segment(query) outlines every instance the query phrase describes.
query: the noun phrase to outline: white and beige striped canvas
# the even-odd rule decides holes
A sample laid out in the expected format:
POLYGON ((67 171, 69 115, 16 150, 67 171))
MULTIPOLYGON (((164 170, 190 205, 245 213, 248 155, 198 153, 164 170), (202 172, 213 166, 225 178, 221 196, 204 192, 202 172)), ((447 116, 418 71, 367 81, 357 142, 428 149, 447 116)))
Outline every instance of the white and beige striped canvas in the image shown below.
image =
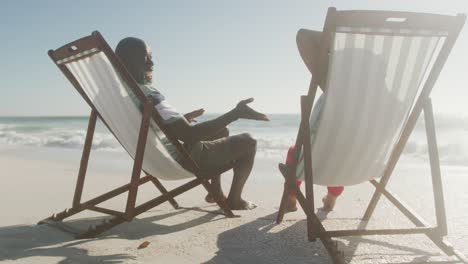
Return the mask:
MULTIPOLYGON (((437 55, 446 38, 447 32, 414 31, 398 31, 386 29, 352 28, 337 28, 333 38, 327 79, 324 105, 320 117, 321 121, 316 134, 312 135, 313 140, 312 153, 313 179, 315 184, 333 186, 358 184, 381 176, 406 123, 409 115, 437 55)), ((303 160, 297 167, 297 176, 303 178, 303 160)))
MULTIPOLYGON (((138 136, 142 118, 142 114, 138 107, 129 95, 131 91, 119 74, 102 51, 89 57, 67 63, 66 66, 75 77, 99 113, 127 152, 134 158, 136 152, 138 136)), ((151 128, 148 134, 143 164, 143 170, 156 177, 166 180, 176 180, 194 177, 194 175, 180 166, 169 154, 162 141, 167 140, 164 135, 158 128, 155 122, 151 119, 151 128)))

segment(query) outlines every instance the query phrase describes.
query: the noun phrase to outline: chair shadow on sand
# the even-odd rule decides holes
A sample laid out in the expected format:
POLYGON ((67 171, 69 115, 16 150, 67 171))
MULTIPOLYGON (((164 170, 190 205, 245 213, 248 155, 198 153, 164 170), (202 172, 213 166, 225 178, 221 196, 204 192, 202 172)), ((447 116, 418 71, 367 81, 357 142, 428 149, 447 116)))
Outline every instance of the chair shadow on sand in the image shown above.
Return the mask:
MULTIPOLYGON (((130 260, 135 260, 134 256, 125 253, 104 255, 90 255, 84 245, 91 242, 114 238, 119 239, 138 240, 149 236, 162 235, 182 231, 203 224, 213 221, 222 220, 223 218, 213 219, 218 215, 216 211, 212 212, 197 208, 183 208, 168 213, 135 219, 130 223, 123 224, 93 239, 75 240, 72 234, 51 227, 47 225, 20 225, 16 226, 0 227, 0 262, 6 260, 20 260, 31 257, 59 257, 64 258, 57 263, 124 263, 130 260), (186 213, 191 210, 209 212, 201 216, 179 224, 169 225, 158 224, 157 221, 186 213)), ((76 229, 99 223, 107 217, 95 217, 65 221, 66 225, 76 229)), ((137 247, 139 243, 129 243, 129 247, 137 247)))
MULTIPOLYGON (((286 223, 294 221, 295 223, 278 231, 274 230, 278 227, 275 223, 276 213, 259 218, 251 222, 226 231, 219 235, 217 244, 219 249, 215 257, 205 263, 211 264, 220 263, 250 263, 254 264, 263 263, 330 263, 330 260, 322 244, 319 239, 315 242, 308 242, 307 237, 306 220, 285 220, 286 223)), ((347 237, 337 240, 338 248, 345 251, 345 256, 347 261, 351 262, 355 252, 360 244, 365 244, 374 245, 386 248, 390 250, 396 250, 400 253, 393 253, 384 254, 387 259, 397 258, 403 256, 413 259, 409 262, 395 262, 398 263, 426 263, 432 255, 432 253, 419 249, 381 241, 375 240, 371 237, 347 237), (402 250, 408 253, 401 253, 402 250)), ((320 210, 317 213, 321 222, 327 218, 327 213, 320 210)), ((361 221, 358 228, 366 228, 367 222, 361 221)), ((441 261, 435 263, 456 263, 452 261, 441 261)), ((375 255, 376 261, 382 256, 375 255)), ((350 219, 346 220, 359 220, 356 218, 350 219)))
MULTIPOLYGON (((174 233, 215 221, 222 221, 225 217, 219 217, 219 211, 209 211, 202 208, 195 207, 193 208, 184 208, 166 213, 136 219, 130 223, 121 225, 93 239, 75 240, 73 235, 61 231, 46 225, 27 225, 0 227, 0 261, 9 260, 23 260, 30 257, 63 257, 58 263, 82 262, 87 263, 124 263, 135 259, 135 256, 126 253, 102 255, 90 255, 84 245, 91 242, 109 239, 120 239, 137 240, 147 237, 174 233), (205 212, 205 214, 179 224, 165 225, 157 222, 171 217, 180 216, 191 211, 205 212)), ((330 263, 327 254, 319 240, 315 243, 307 241, 306 220, 285 220, 294 224, 284 228, 275 224, 276 213, 260 217, 253 221, 225 231, 218 235, 218 251, 215 257, 205 263, 319 263, 330 263)), ((425 263, 429 258, 431 253, 418 249, 375 240, 370 237, 348 237, 338 241, 339 248, 344 250, 349 262, 360 244, 373 244, 395 250, 409 252, 405 256, 416 255, 410 263, 425 263)), ((84 227, 101 222, 106 216, 67 221, 66 223, 75 227, 84 227)), ((322 222, 326 218, 327 214, 319 211, 319 216, 322 222)), ((139 242, 133 243, 129 242, 129 246, 137 248, 139 242)), ((365 228, 367 222, 361 222, 358 228, 365 228)), ((161 210, 154 210, 149 213, 164 212, 161 210)), ((455 263, 446 261, 441 263, 455 263)), ((403 255, 399 253, 397 257, 403 255)))
MULTIPOLYGON (((384 261, 379 261, 388 264, 400 264, 409 263, 413 264, 426 263, 441 263, 439 264, 460 263, 457 261, 452 260, 442 261, 434 261, 430 259, 433 257, 443 256, 442 255, 431 252, 415 247, 411 247, 389 242, 373 239, 374 236, 356 236, 352 237, 343 237, 338 240, 338 247, 345 252, 345 256, 348 261, 351 261, 356 255, 358 247, 364 245, 370 245, 388 249, 390 252, 388 253, 367 254, 367 258, 375 258, 375 260, 384 259, 384 261), (412 259, 409 261, 393 261, 393 259, 400 259, 404 257, 406 259, 412 259), (391 252, 392 251, 398 251, 396 252, 391 252)), ((354 219, 360 221, 356 229, 366 229, 368 225, 368 222, 358 219, 354 219)), ((326 219, 327 213, 322 211, 319 215, 320 220, 322 221, 326 219)))
MULTIPOLYGON (((253 221, 226 231, 220 234, 217 241, 218 251, 212 259, 206 262, 210 264, 219 263, 324 263, 328 263, 328 258, 325 251, 321 249, 321 244, 317 243, 307 243, 305 236, 305 220, 298 221, 285 228, 281 227, 285 225, 276 225, 275 221, 276 212, 265 216, 260 217, 253 221), (276 229, 282 229, 277 232, 276 229)), ((285 221, 286 223, 291 221, 285 221)))

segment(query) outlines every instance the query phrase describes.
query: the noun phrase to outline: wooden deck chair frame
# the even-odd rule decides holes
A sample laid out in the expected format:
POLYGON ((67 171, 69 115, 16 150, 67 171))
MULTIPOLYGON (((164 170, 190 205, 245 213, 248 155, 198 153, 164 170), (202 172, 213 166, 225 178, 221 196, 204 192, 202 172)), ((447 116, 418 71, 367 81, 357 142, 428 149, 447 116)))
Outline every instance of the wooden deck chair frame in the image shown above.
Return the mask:
POLYGON ((167 201, 176 209, 180 207, 173 197, 183 193, 201 184, 212 195, 219 206, 227 217, 235 217, 224 199, 217 193, 213 191, 213 187, 208 180, 217 175, 231 169, 231 167, 220 168, 210 171, 202 171, 177 139, 173 133, 164 126, 161 115, 156 111, 152 103, 143 93, 136 82, 98 31, 95 31, 90 35, 65 45, 56 50, 48 51, 49 56, 90 106, 91 111, 77 180, 73 198, 72 207, 49 217, 39 222, 39 224, 47 223, 64 230, 76 233, 74 229, 60 223, 62 220, 85 210, 94 211, 112 216, 112 218, 104 220, 101 224, 89 227, 87 231, 77 234, 75 238, 88 238, 96 236, 109 229, 126 221, 130 221, 135 217, 167 201), (102 51, 120 75, 123 80, 142 103, 143 107, 142 118, 130 182, 124 185, 84 202, 81 199, 96 122, 99 117, 115 137, 115 134, 100 115, 96 108, 88 97, 75 77, 65 65, 66 63, 86 58, 102 51), (145 172, 146 176, 140 177, 148 132, 152 118, 176 148, 185 168, 194 173, 195 179, 169 191, 163 185, 156 177, 145 172), (150 181, 162 194, 155 198, 136 206, 136 199, 139 186, 150 181), (100 207, 97 205, 128 191, 128 195, 125 212, 121 212, 100 207), (95 50, 87 55, 82 52, 95 50))
MULTIPOLYGON (((296 184, 295 168, 299 158, 299 150, 295 154, 292 169, 281 172, 286 182, 277 218, 277 223, 282 222, 288 197, 290 190, 294 192, 300 205, 306 214, 308 235, 309 241, 315 241, 319 237, 334 263, 346 263, 343 251, 339 251, 333 237, 379 235, 416 234, 424 234, 436 244, 445 254, 456 257, 464 263, 468 263, 467 258, 448 243, 444 238, 447 234, 447 225, 439 161, 430 93, 464 24, 466 17, 463 13, 456 16, 446 16, 430 14, 384 11, 338 11, 332 7, 328 9, 320 45, 319 65, 328 65, 328 51, 331 44, 331 36, 338 26, 354 26, 358 27, 373 26, 389 26, 386 22, 387 18, 402 17, 407 18, 404 26, 416 29, 425 28, 445 30, 449 32, 445 41, 416 102, 400 137, 390 157, 380 181, 373 180, 369 181, 376 189, 363 217, 363 221, 369 221, 382 194, 405 215, 416 227, 412 228, 390 229, 374 229, 336 230, 330 231, 325 229, 315 213, 313 185, 314 179, 312 174, 311 147, 309 120, 318 85, 324 83, 317 76, 324 76, 325 66, 318 70, 318 75, 312 77, 307 95, 301 97, 301 122, 295 145, 296 150, 303 148, 305 164, 305 196, 296 184), (386 188, 387 184, 420 115, 424 111, 425 122, 436 214, 436 226, 429 225, 398 198, 386 188)), ((396 22, 390 27, 399 27, 396 22)), ((311 67, 307 64, 307 60, 303 58, 311 72, 311 67)))

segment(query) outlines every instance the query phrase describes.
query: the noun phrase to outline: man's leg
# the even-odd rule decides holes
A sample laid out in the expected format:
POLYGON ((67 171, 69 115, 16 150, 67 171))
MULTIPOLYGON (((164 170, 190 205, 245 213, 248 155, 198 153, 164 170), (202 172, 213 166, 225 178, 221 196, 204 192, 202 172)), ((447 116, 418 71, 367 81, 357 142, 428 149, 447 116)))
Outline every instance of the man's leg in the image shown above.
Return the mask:
POLYGON ((242 199, 242 192, 246 181, 249 176, 253 166, 256 152, 256 146, 257 142, 248 134, 244 133, 244 134, 237 135, 229 137, 229 143, 232 154, 235 158, 233 170, 234 174, 232 183, 227 200, 228 205, 234 210, 243 210, 252 209, 256 207, 255 205, 242 199))
POLYGON ((327 195, 323 197, 322 201, 323 203, 323 209, 326 211, 332 211, 334 208, 336 201, 337 197, 343 192, 344 188, 343 186, 329 186, 327 187, 328 191, 327 195))
MULTIPOLYGON (((221 175, 217 175, 211 179, 211 182, 215 192, 219 192, 220 193, 222 197, 226 198, 222 190, 221 183, 221 175)), ((217 134, 212 137, 205 139, 202 140, 214 140, 226 137, 230 136, 229 135, 229 130, 226 128, 225 128, 217 134)), ((211 203, 215 203, 215 201, 211 194, 208 194, 205 198, 206 202, 211 203)))
MULTIPOLYGON (((241 134, 210 141, 201 141, 193 154, 194 156, 198 156, 200 166, 206 169, 221 167, 228 165, 232 165, 234 174, 229 194, 227 198, 227 202, 231 209, 240 210, 252 209, 256 206, 242 199, 242 191, 246 181, 252 169, 256 151, 256 140, 252 138, 249 134, 241 134)), ((215 190, 222 192, 219 177, 212 182, 215 186, 215 190)), ((207 195, 207 201, 209 201, 212 197, 207 195)))
MULTIPOLYGON (((290 190, 289 193, 287 203, 285 209, 286 212, 290 212, 297 211, 297 203, 296 196, 294 192, 295 191, 290 190)), ((285 163, 288 167, 293 165, 293 161, 295 152, 295 146, 291 146, 288 150, 288 151, 285 163)), ((299 188, 301 184, 301 180, 296 180, 296 184, 299 188)), ((286 189, 286 185, 285 183, 285 187, 286 189)))

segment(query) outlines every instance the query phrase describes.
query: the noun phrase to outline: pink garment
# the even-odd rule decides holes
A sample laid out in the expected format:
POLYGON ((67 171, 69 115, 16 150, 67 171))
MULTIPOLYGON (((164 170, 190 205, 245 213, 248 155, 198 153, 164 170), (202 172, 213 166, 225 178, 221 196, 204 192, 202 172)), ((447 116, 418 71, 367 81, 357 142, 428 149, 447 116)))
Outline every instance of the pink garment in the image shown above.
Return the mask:
MULTIPOLYGON (((328 194, 337 197, 342 194, 343 190, 344 192, 344 187, 342 186, 327 186, 328 194)), ((294 152, 295 152, 295 146, 291 146, 288 151, 286 161, 286 165, 288 166, 292 165, 294 152)), ((297 179, 296 184, 299 188, 302 182, 303 181, 298 180, 297 179)), ((290 191, 289 195, 292 196, 294 196, 295 195, 293 191, 290 191)))

